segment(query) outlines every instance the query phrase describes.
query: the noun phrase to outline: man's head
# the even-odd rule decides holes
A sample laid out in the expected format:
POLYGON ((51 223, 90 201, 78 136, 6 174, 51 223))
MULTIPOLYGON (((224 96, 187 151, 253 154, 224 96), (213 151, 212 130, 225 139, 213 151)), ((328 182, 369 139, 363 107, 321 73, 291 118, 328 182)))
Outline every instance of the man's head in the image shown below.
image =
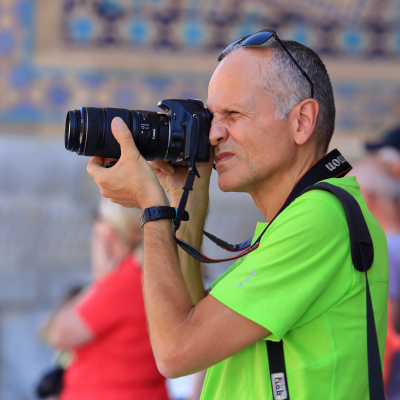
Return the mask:
MULTIPOLYGON (((336 113, 332 86, 325 66, 319 56, 311 49, 295 41, 278 41, 272 37, 262 45, 261 51, 265 49, 274 56, 268 65, 264 65, 260 75, 260 85, 266 94, 273 97, 277 115, 282 119, 286 118, 291 110, 303 100, 312 97, 316 99, 320 107, 315 130, 318 136, 318 145, 325 154, 327 150, 334 131, 336 113), (297 61, 298 67, 292 60, 290 55, 297 61)), ((226 49, 221 55, 219 59, 223 59, 231 53, 243 47, 240 43, 226 49)), ((257 49, 259 46, 251 46, 247 48, 257 49)))
MULTIPOLYGON (((210 140, 215 149, 217 169, 219 176, 219 185, 222 190, 251 191, 246 185, 246 181, 252 180, 251 184, 256 184, 268 178, 280 169, 282 174, 302 157, 309 159, 313 163, 325 153, 334 129, 335 110, 331 85, 325 67, 317 55, 309 49, 295 42, 284 42, 307 74, 314 80, 315 99, 310 98, 310 84, 279 43, 272 38, 263 46, 244 47, 239 45, 230 48, 216 70, 210 82, 209 89, 208 107, 214 116, 210 133, 210 140), (235 171, 230 167, 231 173, 228 179, 222 179, 222 174, 226 172, 230 158, 239 158, 242 162, 235 171)), ((308 165, 301 165, 297 168, 304 168, 308 165)))

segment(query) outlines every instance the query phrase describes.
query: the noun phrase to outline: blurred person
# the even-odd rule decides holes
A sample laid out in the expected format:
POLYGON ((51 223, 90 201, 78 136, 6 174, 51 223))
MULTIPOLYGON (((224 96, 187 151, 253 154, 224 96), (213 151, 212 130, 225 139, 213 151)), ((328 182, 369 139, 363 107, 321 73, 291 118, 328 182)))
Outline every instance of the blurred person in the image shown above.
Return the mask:
POLYGON ((399 363, 398 361, 400 353, 400 334, 395 328, 392 315, 392 302, 389 298, 388 311, 388 326, 386 346, 385 351, 384 368, 384 372, 383 376, 387 395, 387 400, 399 400, 400 396, 399 377, 398 379, 399 371, 399 363))
MULTIPOLYGON (((56 400, 62 388, 63 377, 65 370, 69 365, 71 361, 71 353, 68 351, 56 350, 53 357, 52 367, 45 371, 40 377, 36 385, 35 391, 38 398, 50 400, 56 400)), ((53 321, 54 316, 63 308, 69 304, 82 290, 84 286, 82 285, 77 285, 69 288, 64 296, 59 303, 54 306, 40 322, 37 332, 39 339, 46 344, 49 344, 49 331, 53 321)))
MULTIPOLYGON (((393 213, 393 221, 387 223, 387 228, 392 227, 387 234, 388 238, 389 264, 389 298, 390 302, 389 306, 389 310, 393 326, 389 326, 388 336, 393 337, 400 332, 400 243, 398 221, 394 208, 396 208, 398 213, 400 212, 399 196, 396 204, 391 203, 389 207, 392 211, 387 210, 387 219, 389 219, 389 213, 393 213)), ((400 125, 388 131, 381 139, 376 142, 366 143, 366 148, 370 151, 375 162, 395 179, 400 183, 400 125)), ((387 395, 389 400, 400 400, 400 354, 398 351, 391 362, 391 375, 387 385, 387 395)), ((396 350, 398 342, 394 339, 393 343, 388 345, 388 349, 396 350)), ((396 186, 391 182, 392 188, 396 186)))
POLYGON ((376 142, 372 142, 366 143, 366 149, 372 153, 373 158, 387 170, 391 174, 396 177, 400 180, 400 126, 391 129, 382 136, 382 138, 376 142))
MULTIPOLYGON (((367 143, 366 147, 372 154, 373 159, 392 176, 400 183, 400 126, 399 126, 388 131, 381 139, 376 142, 367 143)), ((399 270, 399 272, 395 275, 390 277, 389 290, 389 294, 392 304, 391 306, 393 319, 397 330, 400 330, 400 256, 396 250, 392 252, 393 261, 392 259, 393 264, 399 265, 399 268, 391 268, 392 272, 399 270)), ((396 204, 399 211, 400 209, 400 204, 396 204)), ((395 249, 396 245, 392 245, 393 249, 395 249)))
POLYGON ((164 377, 157 370, 148 335, 141 285, 142 235, 139 218, 140 211, 136 209, 126 209, 105 199, 100 202, 93 226, 92 237, 92 270, 94 283, 73 299, 58 310, 52 319, 48 331, 49 343, 57 349, 74 352, 72 361, 64 374, 63 385, 60 400, 100 400, 104 399, 129 400, 137 399, 160 400, 168 400, 164 377))
POLYGON ((400 373, 394 365, 396 355, 400 349, 400 335, 396 332, 395 327, 398 323, 398 314, 394 314, 393 310, 400 298, 400 226, 400 211, 398 207, 400 195, 400 183, 378 159, 374 158, 356 164, 349 175, 354 175, 359 183, 361 192, 366 202, 368 208, 375 217, 383 229, 386 235, 388 244, 389 268, 389 296, 388 319, 388 330, 386 346, 384 369, 384 376, 385 384, 388 389, 388 400, 400 399, 400 391, 395 390, 398 395, 394 397, 391 393, 400 373))
MULTIPOLYGON (((379 382, 379 359, 383 359, 387 321, 388 264, 386 239, 383 230, 367 208, 354 177, 337 178, 351 167, 341 155, 326 154, 334 128, 335 112, 332 87, 326 69, 321 60, 312 50, 294 41, 281 41, 268 29, 235 41, 223 52, 209 85, 207 106, 213 116, 209 137, 215 157, 219 188, 223 191, 248 192, 266 220, 257 226, 255 234, 257 248, 239 260, 211 286, 210 294, 206 295, 201 277, 200 263, 176 247, 172 221, 150 217, 162 207, 178 206, 187 177, 186 169, 175 168, 166 161, 147 163, 137 150, 130 131, 120 117, 112 121, 112 131, 121 148, 121 157, 112 168, 105 168, 111 160, 94 157, 87 167, 104 196, 127 207, 139 207, 144 211, 144 291, 151 341, 160 372, 169 377, 181 376, 208 368, 201 396, 201 400, 267 400, 287 397, 289 387, 291 399, 346 399, 350 397, 365 400, 369 398, 369 383, 379 382), (361 208, 373 242, 374 260, 368 273, 378 340, 376 351, 376 374, 368 379, 366 316, 366 283, 364 273, 355 269, 350 248, 349 229, 341 202, 336 196, 323 190, 312 190, 296 198, 285 208, 286 199, 298 189, 321 180, 351 194, 361 208), (287 374, 270 372, 268 359, 273 358, 273 343, 282 343, 287 374), (316 167, 321 174, 315 175, 316 167), (170 203, 165 192, 170 194, 170 203)), ((178 237, 199 248, 209 201, 209 185, 213 162, 212 156, 210 162, 196 166, 201 179, 195 180, 186 208, 190 216, 177 233, 178 237)))

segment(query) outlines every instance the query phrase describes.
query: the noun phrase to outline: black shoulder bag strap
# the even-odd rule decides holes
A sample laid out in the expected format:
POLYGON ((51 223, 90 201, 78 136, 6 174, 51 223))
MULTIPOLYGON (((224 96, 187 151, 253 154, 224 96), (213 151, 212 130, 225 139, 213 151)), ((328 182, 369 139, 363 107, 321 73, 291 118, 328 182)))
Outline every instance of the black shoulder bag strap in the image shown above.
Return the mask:
MULTIPOLYGON (((359 205, 352 195, 343 189, 325 182, 322 182, 308 187, 301 194, 311 190, 318 189, 328 191, 336 195, 342 203, 345 212, 349 230, 352 261, 357 270, 365 273, 366 283, 367 344, 368 368, 368 376, 370 400, 385 400, 382 372, 377 335, 367 274, 367 270, 371 267, 374 258, 373 243, 366 223, 359 205)), ((283 349, 283 341, 278 342, 266 341, 270 369, 272 390, 274 400, 282 399, 290 400, 288 387, 283 349)))

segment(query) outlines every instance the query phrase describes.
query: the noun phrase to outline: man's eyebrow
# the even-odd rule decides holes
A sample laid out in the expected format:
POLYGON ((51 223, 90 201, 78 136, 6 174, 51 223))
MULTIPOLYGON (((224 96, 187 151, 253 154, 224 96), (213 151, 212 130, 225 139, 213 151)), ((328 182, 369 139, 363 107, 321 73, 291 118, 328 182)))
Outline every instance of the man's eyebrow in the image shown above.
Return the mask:
POLYGON ((208 107, 211 113, 212 112, 218 112, 222 114, 226 114, 231 112, 233 111, 237 111, 242 112, 248 109, 248 108, 236 103, 233 103, 229 105, 225 105, 217 111, 212 109, 213 108, 208 107))

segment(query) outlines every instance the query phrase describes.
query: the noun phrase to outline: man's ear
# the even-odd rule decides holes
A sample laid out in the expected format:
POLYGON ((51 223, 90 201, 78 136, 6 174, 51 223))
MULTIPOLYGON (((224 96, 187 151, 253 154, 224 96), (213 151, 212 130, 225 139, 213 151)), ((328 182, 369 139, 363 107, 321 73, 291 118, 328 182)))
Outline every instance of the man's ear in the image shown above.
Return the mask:
POLYGON ((294 129, 295 127, 294 136, 295 142, 299 145, 303 145, 309 140, 313 133, 315 128, 316 122, 319 112, 319 103, 314 99, 310 98, 302 101, 293 109, 295 122, 294 129))

